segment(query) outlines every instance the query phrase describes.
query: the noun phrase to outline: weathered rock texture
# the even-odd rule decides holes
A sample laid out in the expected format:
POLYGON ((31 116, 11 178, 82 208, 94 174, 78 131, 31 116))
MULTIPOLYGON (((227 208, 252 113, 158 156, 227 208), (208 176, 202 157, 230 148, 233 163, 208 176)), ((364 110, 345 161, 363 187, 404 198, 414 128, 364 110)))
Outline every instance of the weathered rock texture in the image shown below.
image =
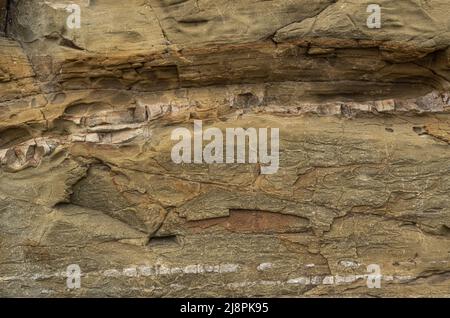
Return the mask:
POLYGON ((246 0, 238 1, 216 0, 47 0, 0 0, 0 99, 0 296, 450 296, 450 25, 448 0, 337 0, 246 0), (280 170, 274 175, 261 175, 259 164, 174 164, 171 159, 171 131, 177 127, 191 127, 194 119, 202 119, 205 127, 280 127, 280 170), (364 275, 368 264, 379 264, 383 273, 382 289, 367 289, 365 278, 343 281, 339 276, 364 275), (81 289, 68 290, 65 275, 68 264, 79 264, 82 270, 81 289), (367 6, 375 2, 382 6, 382 29, 367 29, 367 6), (68 29, 66 5, 74 2, 81 7, 81 29, 68 29))

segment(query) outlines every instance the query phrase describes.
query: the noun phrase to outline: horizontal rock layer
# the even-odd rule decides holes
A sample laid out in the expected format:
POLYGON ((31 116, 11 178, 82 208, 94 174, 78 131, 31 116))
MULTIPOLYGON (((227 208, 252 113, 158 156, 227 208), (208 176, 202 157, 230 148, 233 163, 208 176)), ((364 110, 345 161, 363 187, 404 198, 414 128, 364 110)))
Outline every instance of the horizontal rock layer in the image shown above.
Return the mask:
POLYGON ((0 107, 0 296, 272 296, 449 296, 450 248, 450 111, 450 45, 447 1, 377 1, 382 9, 382 28, 369 30, 366 25, 368 1, 226 1, 132 0, 60 1, 0 1, 0 107), (192 131, 195 120, 202 120, 203 128, 280 128, 280 167, 275 174, 262 174, 261 164, 175 164, 171 158, 173 129, 184 127, 192 131), (66 284, 66 267, 77 263, 82 270, 81 289, 70 289, 66 284), (366 287, 367 265, 378 264, 382 272, 381 288, 366 287), (76 3, 81 9, 81 28, 68 29, 66 5, 76 3))

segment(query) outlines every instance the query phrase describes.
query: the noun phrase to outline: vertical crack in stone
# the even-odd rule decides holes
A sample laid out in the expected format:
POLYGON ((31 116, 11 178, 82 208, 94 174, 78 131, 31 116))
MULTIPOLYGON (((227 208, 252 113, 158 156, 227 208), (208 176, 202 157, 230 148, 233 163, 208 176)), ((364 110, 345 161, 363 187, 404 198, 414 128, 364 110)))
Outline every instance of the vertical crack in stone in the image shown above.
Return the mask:
POLYGON ((11 17, 12 1, 14 0, 3 0, 7 3, 4 3, 4 8, 2 8, 2 11, 4 11, 4 18, 3 33, 6 35, 4 36, 8 36, 8 26, 10 22, 11 17))

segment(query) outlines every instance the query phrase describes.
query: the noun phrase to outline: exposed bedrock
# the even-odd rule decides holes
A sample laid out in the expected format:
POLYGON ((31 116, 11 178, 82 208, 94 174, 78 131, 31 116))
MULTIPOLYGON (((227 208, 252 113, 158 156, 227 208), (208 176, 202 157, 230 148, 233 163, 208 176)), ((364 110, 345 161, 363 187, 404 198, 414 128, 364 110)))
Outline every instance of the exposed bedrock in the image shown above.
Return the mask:
POLYGON ((156 297, 179 296, 395 296, 450 296, 450 71, 449 4, 447 0, 358 1, 337 0, 210 1, 206 0, 78 0, 68 1, 0 0, 0 296, 137 296, 156 297), (264 174, 264 164, 250 162, 250 148, 243 163, 174 163, 174 129, 186 128, 190 133, 200 120, 204 128, 224 133, 230 128, 279 129, 279 160, 275 173, 264 174), (382 272, 381 288, 367 288, 367 265, 378 264, 382 272), (368 5, 376 2, 381 7, 381 28, 367 28, 368 5), (77 263, 82 272, 80 288, 68 289, 66 268, 77 263), (67 6, 76 4, 80 10, 80 28, 69 28, 67 6))

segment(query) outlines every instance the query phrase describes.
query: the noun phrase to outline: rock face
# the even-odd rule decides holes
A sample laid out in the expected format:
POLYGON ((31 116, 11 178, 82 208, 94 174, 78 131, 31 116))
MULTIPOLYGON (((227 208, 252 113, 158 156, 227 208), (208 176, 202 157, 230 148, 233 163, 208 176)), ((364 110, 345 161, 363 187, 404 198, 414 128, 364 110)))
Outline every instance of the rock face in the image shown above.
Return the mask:
POLYGON ((450 33, 448 0, 377 0, 381 13, 381 28, 368 28, 368 6, 375 1, 327 0, 241 0, 94 0, 0 0, 0 168, 0 296, 267 296, 450 296, 450 33), (173 159, 173 130, 184 127, 190 130, 200 121, 207 128, 279 129, 279 163, 276 173, 264 174, 261 162, 227 163, 176 163, 173 159), (369 289, 367 265, 379 265, 382 286, 369 289), (81 272, 80 285, 71 284, 79 279, 67 267, 75 263, 81 272))

